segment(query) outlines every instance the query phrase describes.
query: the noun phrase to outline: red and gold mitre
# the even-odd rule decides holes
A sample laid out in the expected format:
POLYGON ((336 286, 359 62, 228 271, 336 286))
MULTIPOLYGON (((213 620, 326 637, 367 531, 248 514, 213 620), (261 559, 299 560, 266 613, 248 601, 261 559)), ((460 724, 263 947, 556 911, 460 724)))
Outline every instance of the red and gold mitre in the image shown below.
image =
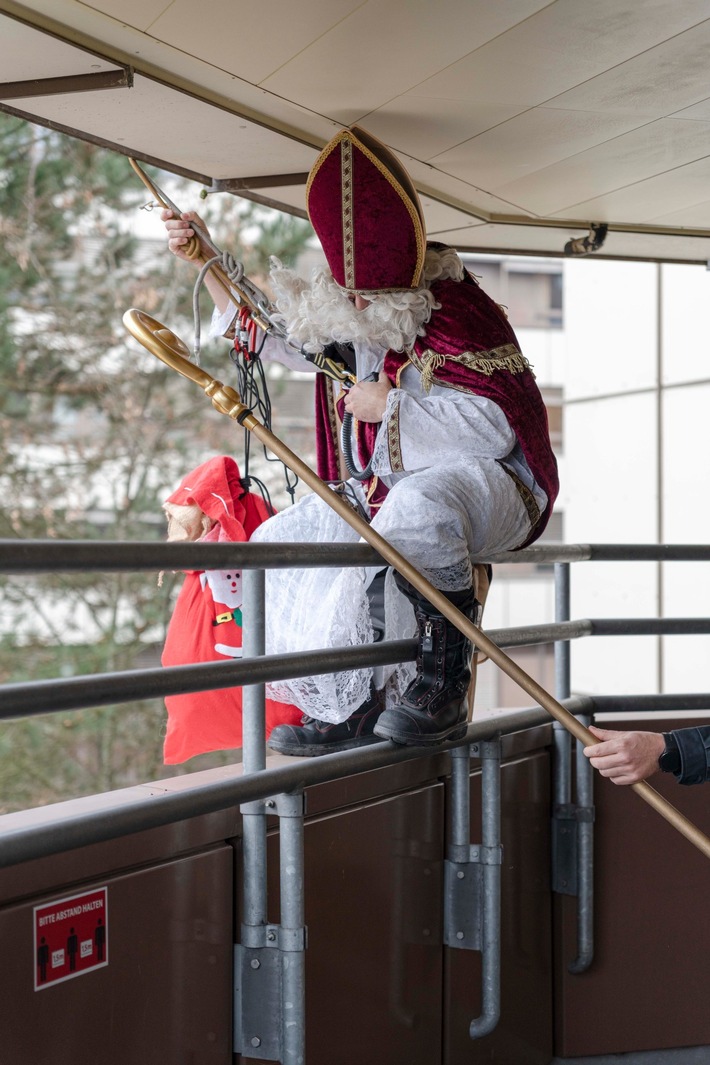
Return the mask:
POLYGON ((324 148, 310 172, 306 192, 307 208, 311 222, 320 241, 335 281, 343 288, 364 294, 416 288, 421 282, 426 246, 426 240, 422 209, 413 182, 400 162, 386 146, 364 130, 354 127, 340 131, 324 148))

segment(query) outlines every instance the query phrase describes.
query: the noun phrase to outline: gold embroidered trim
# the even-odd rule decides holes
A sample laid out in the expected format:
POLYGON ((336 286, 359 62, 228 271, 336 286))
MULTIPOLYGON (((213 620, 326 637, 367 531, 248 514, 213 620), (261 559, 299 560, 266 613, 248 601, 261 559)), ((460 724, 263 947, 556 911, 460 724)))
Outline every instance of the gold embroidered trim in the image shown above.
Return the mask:
POLYGON ((336 457, 336 465, 337 467, 340 452, 339 437, 339 431, 335 397, 332 383, 328 379, 326 390, 326 403, 328 420, 331 437, 336 457))
MULTIPOLYGON (((494 349, 478 352, 465 352, 458 356, 444 355, 429 349, 420 355, 413 350, 408 352, 411 361, 421 373, 423 390, 428 393, 435 381, 436 373, 446 362, 457 363, 467 368, 488 376, 497 370, 505 370, 513 374, 521 373, 531 369, 530 364, 514 344, 505 344, 494 349)), ((437 381, 438 384, 459 387, 443 381, 437 381)))
POLYGON ((400 406, 398 401, 394 406, 391 414, 388 420, 387 429, 388 450, 391 472, 395 473, 404 471, 404 468, 401 449, 401 442, 399 418, 399 412, 400 406))
POLYGON ((346 289, 352 288, 355 283, 353 224, 352 145, 348 138, 342 140, 341 149, 342 214, 343 236, 344 280, 346 289))
POLYGON ((370 481, 366 496, 366 502, 371 509, 378 509, 381 505, 381 503, 372 503, 371 500, 377 488, 379 482, 379 478, 376 474, 370 481))
POLYGON ((407 366, 411 364, 411 358, 409 355, 407 359, 396 371, 395 384, 396 389, 401 387, 400 381, 403 373, 407 366))
POLYGON ((498 463, 505 471, 513 481, 529 517, 531 528, 534 530, 541 518, 541 512, 532 492, 513 471, 502 462, 498 460, 498 463))

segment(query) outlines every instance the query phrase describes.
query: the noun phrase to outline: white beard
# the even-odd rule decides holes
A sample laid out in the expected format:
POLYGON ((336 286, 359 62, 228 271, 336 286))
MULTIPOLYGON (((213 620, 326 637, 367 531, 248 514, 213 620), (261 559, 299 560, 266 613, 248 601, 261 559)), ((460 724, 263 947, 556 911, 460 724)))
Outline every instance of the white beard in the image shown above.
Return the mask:
POLYGON ((357 310, 345 291, 338 286, 330 272, 324 269, 314 272, 310 284, 304 281, 292 270, 286 268, 276 259, 272 259, 271 280, 276 297, 277 319, 285 326, 290 340, 310 352, 317 352, 330 342, 359 343, 400 351, 410 348, 419 336, 423 336, 432 311, 440 307, 429 289, 423 286, 415 290, 404 290, 374 295, 366 308, 357 310))

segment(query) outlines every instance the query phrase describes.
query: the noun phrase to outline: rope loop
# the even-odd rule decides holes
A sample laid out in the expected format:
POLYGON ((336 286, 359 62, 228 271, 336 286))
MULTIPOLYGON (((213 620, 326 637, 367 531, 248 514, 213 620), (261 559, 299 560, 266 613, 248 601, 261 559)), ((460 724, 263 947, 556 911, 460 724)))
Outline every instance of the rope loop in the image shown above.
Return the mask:
POLYGON ((194 233, 186 245, 182 247, 182 251, 188 261, 194 261, 201 257, 202 249, 198 238, 194 233))
POLYGON ((239 284, 244 279, 244 264, 238 261, 227 251, 222 251, 221 264, 222 268, 227 275, 230 281, 235 284, 239 284))

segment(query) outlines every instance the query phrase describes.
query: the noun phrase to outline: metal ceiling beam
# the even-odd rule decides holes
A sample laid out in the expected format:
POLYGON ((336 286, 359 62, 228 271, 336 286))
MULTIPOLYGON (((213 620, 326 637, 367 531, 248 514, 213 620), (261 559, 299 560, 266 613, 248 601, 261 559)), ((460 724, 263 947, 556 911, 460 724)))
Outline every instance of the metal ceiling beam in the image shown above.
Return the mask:
POLYGON ((308 172, 298 173, 280 174, 238 178, 213 179, 210 191, 215 192, 226 192, 237 193, 264 188, 275 188, 301 185, 305 186, 308 178, 308 172))
MULTIPOLYGON (((64 42, 107 61, 125 67, 131 67, 138 74, 235 115, 296 142, 320 151, 326 140, 314 138, 303 130, 271 117, 252 107, 238 103, 233 99, 197 83, 190 78, 181 76, 157 63, 130 53, 121 47, 105 41, 100 41, 80 29, 78 25, 62 23, 40 11, 28 8, 15 0, 0 0, 0 15, 4 15, 64 42)), ((74 135, 88 140, 80 131, 75 131, 74 135)), ((31 119, 41 124, 48 124, 36 119, 31 119)))
POLYGON ((58 95, 117 88, 131 88, 133 84, 133 70, 129 67, 123 67, 118 69, 65 76, 0 83, 0 99, 5 100, 58 95))
POLYGON ((564 230, 588 230, 592 223, 597 224, 603 222, 609 226, 609 233, 618 232, 668 237, 678 237, 710 239, 710 229, 706 228, 678 227, 635 223, 625 223, 602 219, 596 217, 584 220, 535 217, 491 213, 488 220, 491 224, 530 226, 541 228, 554 228, 564 230))

